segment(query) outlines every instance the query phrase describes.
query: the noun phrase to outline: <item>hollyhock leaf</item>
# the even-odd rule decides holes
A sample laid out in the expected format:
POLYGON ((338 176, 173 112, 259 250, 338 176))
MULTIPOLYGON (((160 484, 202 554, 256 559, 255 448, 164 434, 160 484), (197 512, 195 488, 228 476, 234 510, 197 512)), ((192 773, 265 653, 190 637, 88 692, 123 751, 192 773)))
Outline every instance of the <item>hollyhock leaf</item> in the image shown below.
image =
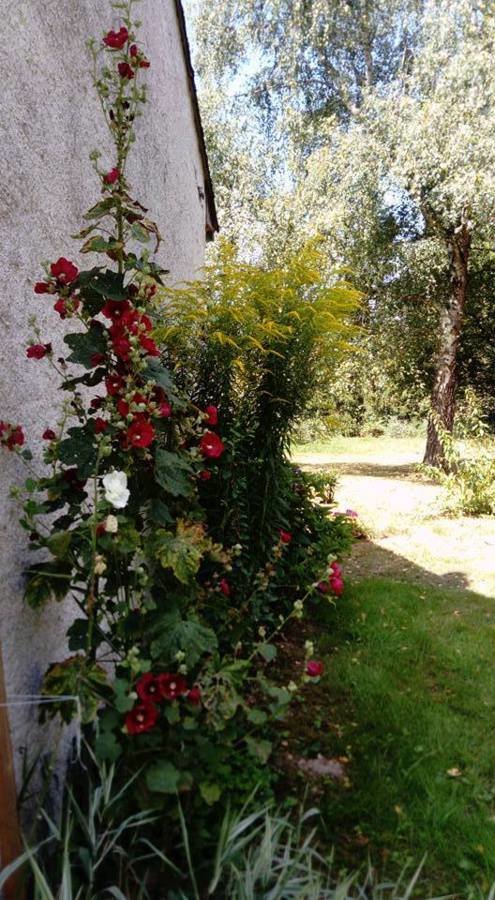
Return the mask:
POLYGON ((38 608, 53 599, 57 601, 63 600, 69 591, 72 574, 72 565, 59 560, 53 559, 46 562, 41 562, 30 567, 26 573, 28 578, 24 592, 24 601, 33 608, 38 608))
POLYGON ((123 246, 122 242, 114 240, 109 241, 102 237, 97 235, 87 239, 80 249, 80 253, 88 253, 93 252, 100 253, 106 253, 109 251, 114 251, 121 250, 123 246))
POLYGON ((78 697, 79 703, 71 703, 50 704, 48 710, 45 706, 46 714, 52 716, 58 712, 65 721, 69 721, 80 712, 82 724, 87 724, 95 719, 100 702, 99 695, 102 687, 107 684, 107 675, 103 668, 96 663, 91 663, 85 656, 75 655, 60 663, 56 663, 49 668, 43 680, 42 694, 53 696, 62 696, 73 695, 78 697))
POLYGON ((276 658, 277 654, 277 649, 275 645, 267 643, 260 643, 257 647, 258 651, 263 657, 267 662, 272 662, 276 658))
POLYGON ((127 299, 123 281, 123 275, 109 270, 102 272, 99 269, 91 284, 92 289, 106 298, 121 301, 127 299))
POLYGON ((125 713, 132 709, 135 701, 129 695, 129 691, 131 690, 131 686, 129 682, 123 679, 115 679, 112 685, 115 695, 114 705, 118 712, 125 713))
POLYGON ((91 207, 82 217, 86 221, 96 220, 106 216, 115 205, 116 202, 112 196, 91 207))
POLYGON ((84 385, 88 387, 93 387, 99 384, 103 381, 106 374, 106 368, 100 367, 80 377, 65 380, 62 384, 62 390, 72 390, 80 384, 84 385))
POLYGON ((267 720, 267 714, 262 710, 255 708, 248 708, 246 711, 246 717, 251 724, 262 726, 267 720))
POLYGON ((165 717, 170 725, 176 725, 180 720, 180 711, 179 707, 177 703, 171 703, 165 707, 164 712, 165 717))
POLYGON ((211 806, 219 800, 222 792, 221 786, 215 783, 201 782, 199 785, 200 792, 203 799, 208 806, 211 806))
POLYGON ((156 659, 168 659, 172 660, 179 651, 185 652, 188 665, 195 665, 204 654, 213 652, 218 646, 217 638, 213 630, 201 624, 195 619, 181 619, 177 613, 168 613, 160 618, 159 633, 151 645, 151 656, 156 659))
POLYGON ((89 619, 79 619, 75 620, 67 631, 68 641, 68 646, 70 651, 84 650, 87 645, 87 640, 89 624, 89 619))
POLYGON ((181 773, 169 760, 158 760, 149 767, 146 773, 146 784, 150 791, 155 792, 169 794, 175 794, 179 786, 181 779, 181 773))
POLYGON ((96 326, 92 326, 87 332, 80 332, 65 335, 64 341, 71 350, 71 354, 67 358, 68 362, 82 365, 87 369, 94 369, 91 360, 94 354, 99 353, 105 353, 107 349, 104 329, 100 328, 96 326))
POLYGON ((155 455, 155 476, 157 481, 165 491, 175 497, 184 496, 190 496, 193 491, 193 482, 189 476, 192 474, 192 467, 188 460, 185 459, 177 454, 162 449, 158 449, 155 455))
POLYGON ((68 430, 68 437, 61 441, 58 448, 58 456, 60 461, 67 466, 76 466, 81 480, 88 478, 91 474, 96 463, 97 455, 97 450, 94 444, 94 436, 90 421, 84 427, 73 427, 68 430))
POLYGON ((57 532, 51 535, 47 540, 47 545, 54 556, 58 559, 63 559, 67 556, 72 540, 72 535, 70 531, 65 531, 61 532, 57 532))
POLYGON ((114 733, 109 731, 98 733, 95 744, 95 753, 98 760, 109 762, 111 763, 116 761, 122 753, 122 749, 114 733))
POLYGON ((259 759, 263 763, 267 763, 272 751, 272 742, 265 740, 258 740, 251 737, 246 737, 245 741, 248 749, 251 754, 259 759))
POLYGON ((142 243, 147 243, 150 239, 150 235, 147 230, 140 225, 139 222, 135 222, 131 228, 131 235, 137 240, 142 243))
POLYGON ((149 507, 149 517, 157 524, 167 526, 173 524, 174 520, 165 503, 157 498, 151 500, 149 507))

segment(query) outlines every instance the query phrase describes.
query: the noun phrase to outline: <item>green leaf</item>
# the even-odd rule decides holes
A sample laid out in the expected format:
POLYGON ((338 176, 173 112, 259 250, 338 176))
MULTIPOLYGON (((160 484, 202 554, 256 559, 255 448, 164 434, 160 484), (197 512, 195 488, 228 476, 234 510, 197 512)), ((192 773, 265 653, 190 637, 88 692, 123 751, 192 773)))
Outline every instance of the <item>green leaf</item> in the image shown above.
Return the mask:
POLYGON ((166 706, 164 713, 165 717, 170 725, 176 725, 180 720, 180 712, 179 707, 177 703, 173 703, 166 706))
POLYGON ((84 214, 82 218, 87 221, 98 219, 108 215, 109 211, 114 207, 116 202, 113 197, 111 197, 97 203, 93 206, 84 214))
POLYGON ((138 221, 132 225, 131 230, 131 235, 137 240, 142 243, 147 243, 150 239, 150 235, 147 230, 140 225, 138 221))
POLYGON ((151 519, 157 524, 165 526, 173 524, 174 519, 163 501, 155 497, 150 503, 149 508, 149 514, 151 519))
POLYGON ((67 633, 69 650, 74 651, 85 649, 87 644, 89 624, 89 620, 80 618, 75 620, 68 630, 67 633))
POLYGON ((188 496, 192 493, 193 487, 193 483, 190 477, 193 470, 190 462, 179 455, 163 449, 157 449, 155 456, 155 475, 156 479, 163 489, 175 497, 184 496, 188 496))
POLYGON ((258 652, 260 653, 267 662, 272 662, 276 658, 277 654, 277 649, 275 645, 268 643, 260 643, 257 647, 258 652))
POLYGON ((117 711, 122 713, 127 712, 134 707, 135 700, 129 696, 129 691, 131 690, 131 686, 129 682, 123 679, 115 679, 112 686, 115 694, 115 707, 117 711))
POLYGON ((88 478, 91 474, 96 463, 97 457, 97 449, 94 443, 94 434, 91 422, 83 427, 73 427, 68 430, 68 437, 61 441, 58 450, 59 460, 64 464, 70 466, 77 466, 78 472, 82 479, 88 478))
POLYGON ((205 782, 201 782, 199 786, 200 792, 202 797, 208 806, 212 805, 219 800, 222 792, 221 788, 218 784, 214 783, 205 782))
POLYGON ((161 760, 152 764, 148 769, 146 773, 146 782, 149 789, 154 792, 169 794, 173 794, 177 791, 181 778, 181 773, 172 763, 167 760, 161 760))
POLYGON ((246 737, 246 744, 250 753, 257 758, 263 763, 267 763, 272 751, 272 742, 265 740, 258 740, 251 737, 246 737))
POLYGON ((80 249, 81 253, 97 252, 106 253, 109 251, 115 251, 123 248, 122 242, 113 240, 109 241, 100 236, 95 235, 87 240, 80 249))
POLYGON ((60 663, 53 664, 48 670, 43 681, 42 693, 51 696, 62 696, 73 695, 78 698, 79 704, 61 701, 45 706, 44 714, 52 716, 58 712, 65 721, 70 721, 80 710, 82 723, 86 724, 94 720, 98 709, 101 703, 101 690, 107 683, 107 675, 103 668, 82 655, 76 655, 60 663))
POLYGON ((262 710, 255 708, 248 708, 246 711, 246 717, 252 724, 261 726, 266 722, 268 717, 266 713, 262 710))
POLYGON ((105 330, 97 326, 93 326, 86 332, 82 332, 65 335, 64 342, 68 345, 72 352, 67 358, 68 362, 82 365, 88 369, 93 368, 91 361, 91 357, 96 353, 105 353, 107 349, 107 345, 105 337, 105 330))
POLYGON ((95 746, 95 752, 98 759, 102 761, 114 762, 118 759, 122 752, 122 749, 114 733, 112 732, 103 732, 97 735, 95 746))
POLYGON ((154 660, 161 660, 165 664, 172 660, 179 651, 185 652, 189 666, 193 666, 206 653, 212 653, 218 646, 217 638, 213 630, 204 626, 194 619, 181 619, 177 613, 169 613, 160 618, 160 631, 156 638, 151 645, 151 653, 154 660))
POLYGON ((102 272, 98 271, 91 283, 92 289, 106 298, 117 300, 125 300, 127 295, 124 286, 123 279, 123 275, 109 270, 102 272))
POLYGON ((66 557, 72 540, 72 535, 70 531, 64 531, 62 532, 56 532, 47 539, 47 545, 54 556, 59 559, 62 559, 66 557))
POLYGON ((67 563, 55 559, 45 562, 41 562, 30 567, 27 572, 28 578, 24 593, 24 600, 33 608, 38 608, 53 599, 58 601, 63 600, 69 590, 72 574, 72 566, 67 563))

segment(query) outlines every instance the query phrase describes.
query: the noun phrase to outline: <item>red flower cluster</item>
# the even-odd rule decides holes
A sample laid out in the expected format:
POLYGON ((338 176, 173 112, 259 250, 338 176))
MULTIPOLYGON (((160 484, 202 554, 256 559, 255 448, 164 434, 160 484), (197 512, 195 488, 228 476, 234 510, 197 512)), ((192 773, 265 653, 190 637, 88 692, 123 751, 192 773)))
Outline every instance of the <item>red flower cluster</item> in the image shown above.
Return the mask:
POLYGON ((344 589, 344 584, 342 576, 342 569, 338 562, 333 562, 330 566, 328 580, 319 582, 318 587, 321 593, 327 593, 332 592, 337 596, 341 596, 344 589))
POLYGON ((125 78, 130 80, 134 78, 135 74, 129 63, 125 62, 120 62, 118 65, 118 72, 121 78, 125 78))
POLYGON ((38 294, 46 294, 63 293, 64 295, 59 297, 54 306, 55 311, 59 313, 60 317, 64 319, 70 314, 77 311, 80 304, 78 297, 74 295, 68 296, 69 292, 65 289, 75 281, 79 273, 78 268, 70 261, 62 257, 50 265, 50 272, 54 280, 43 282, 37 282, 34 287, 34 292, 38 294))
POLYGON ((128 29, 123 25, 118 32, 112 31, 108 32, 106 36, 103 38, 103 42, 110 50, 121 50, 128 40, 129 36, 128 29))
POLYGON ((131 340, 133 337, 137 338, 137 343, 146 354, 152 356, 159 356, 159 350, 150 335, 153 327, 151 320, 147 315, 138 311, 127 301, 116 301, 108 300, 101 312, 105 317, 110 319, 112 323, 108 330, 110 334, 114 353, 119 359, 125 362, 129 360, 133 344, 131 340))
POLYGON ((132 61, 134 65, 136 65, 140 68, 150 68, 150 61, 143 55, 139 49, 136 44, 132 44, 129 49, 129 53, 132 61))
POLYGON ((77 278, 79 271, 75 265, 64 257, 60 257, 56 263, 52 263, 50 267, 51 274, 55 277, 60 285, 67 285, 73 282, 77 278))
POLYGON ((192 704, 197 705, 201 702, 201 693, 197 685, 188 690, 187 682, 183 676, 172 673, 164 673, 157 675, 145 673, 134 686, 140 702, 126 716, 125 725, 128 734, 138 734, 151 730, 158 720, 159 712, 156 704, 162 701, 172 701, 183 697, 192 704))
POLYGON ((21 446, 24 444, 25 440, 24 434, 21 426, 15 426, 9 423, 0 420, 0 444, 10 450, 14 450, 16 446, 21 446))

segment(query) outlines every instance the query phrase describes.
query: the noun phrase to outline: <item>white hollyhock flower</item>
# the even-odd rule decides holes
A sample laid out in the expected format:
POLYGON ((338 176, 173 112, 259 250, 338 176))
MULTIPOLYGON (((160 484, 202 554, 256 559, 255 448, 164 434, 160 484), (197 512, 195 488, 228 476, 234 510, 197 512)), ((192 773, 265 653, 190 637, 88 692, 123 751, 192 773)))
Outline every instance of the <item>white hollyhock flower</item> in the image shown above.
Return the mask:
POLYGON ((105 521, 105 531, 108 533, 117 533, 118 529, 118 522, 117 518, 113 515, 108 515, 105 521))
POLYGON ((102 481, 105 492, 105 499, 113 506, 118 509, 124 508, 129 500, 130 492, 127 487, 127 476, 125 472, 121 471, 113 471, 108 473, 103 477, 102 481))

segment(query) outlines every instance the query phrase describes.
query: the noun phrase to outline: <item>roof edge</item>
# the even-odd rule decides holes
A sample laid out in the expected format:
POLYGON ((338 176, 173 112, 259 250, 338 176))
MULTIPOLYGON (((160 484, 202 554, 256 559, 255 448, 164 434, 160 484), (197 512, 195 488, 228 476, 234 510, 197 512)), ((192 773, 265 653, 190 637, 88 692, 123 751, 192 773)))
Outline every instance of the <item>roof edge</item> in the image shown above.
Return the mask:
POLYGON ((201 117, 195 81, 195 74, 193 69, 185 16, 181 0, 174 0, 187 74, 194 121, 196 128, 203 169, 205 192, 205 198, 207 206, 206 231, 207 240, 213 240, 214 233, 219 231, 215 200, 209 164, 204 131, 201 117))

